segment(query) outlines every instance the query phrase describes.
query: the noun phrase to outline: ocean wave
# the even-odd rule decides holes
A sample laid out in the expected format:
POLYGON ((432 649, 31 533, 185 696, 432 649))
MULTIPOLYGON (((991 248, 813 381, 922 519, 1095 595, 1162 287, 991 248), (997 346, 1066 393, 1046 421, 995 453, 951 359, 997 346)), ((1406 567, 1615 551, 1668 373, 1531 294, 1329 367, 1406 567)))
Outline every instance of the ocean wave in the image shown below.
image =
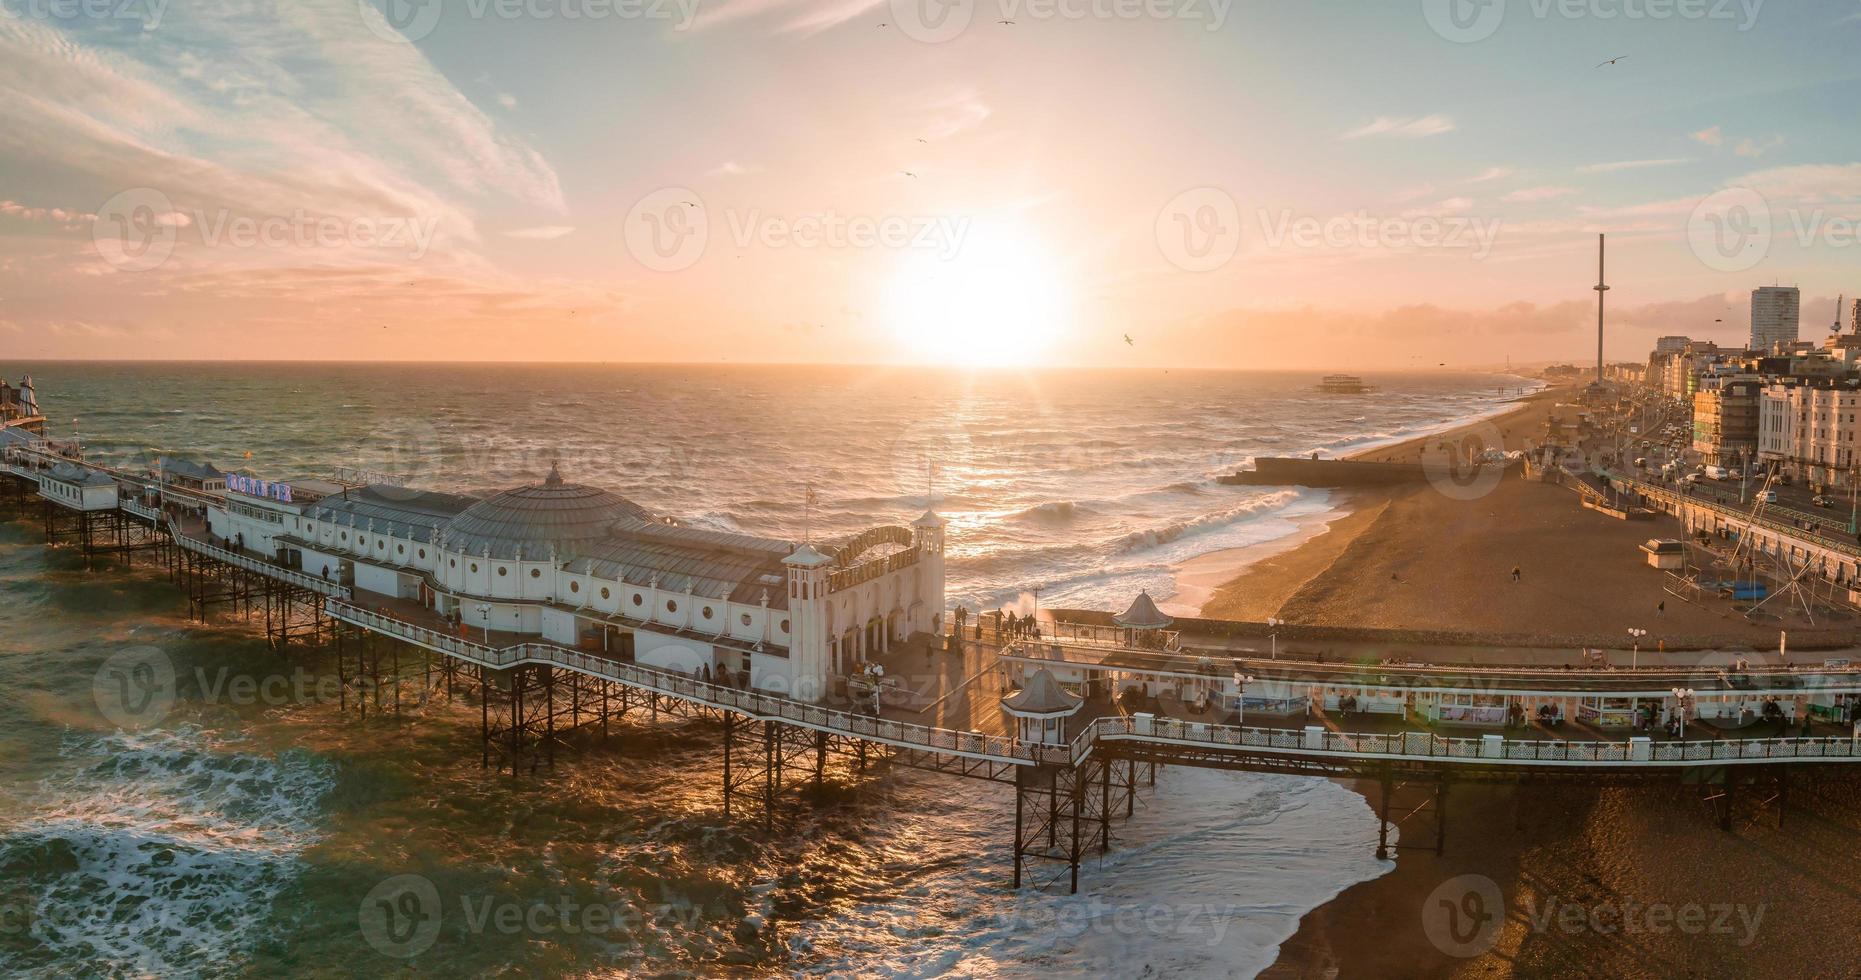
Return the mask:
POLYGON ((1286 490, 1272 493, 1230 509, 1164 525, 1130 532, 1118 539, 1113 548, 1118 554, 1145 550, 1174 542, 1190 536, 1224 528, 1253 519, 1280 509, 1300 498, 1301 490, 1286 490))
POLYGON ((109 975, 171 975, 235 970, 230 962, 262 940, 277 897, 300 873, 299 855, 319 839, 318 803, 334 782, 328 766, 309 754, 292 752, 274 759, 230 750, 196 728, 126 734, 68 736, 62 749, 77 768, 48 778, 20 824, 0 837, 0 875, 31 900, 32 965, 54 973, 68 970, 109 975))

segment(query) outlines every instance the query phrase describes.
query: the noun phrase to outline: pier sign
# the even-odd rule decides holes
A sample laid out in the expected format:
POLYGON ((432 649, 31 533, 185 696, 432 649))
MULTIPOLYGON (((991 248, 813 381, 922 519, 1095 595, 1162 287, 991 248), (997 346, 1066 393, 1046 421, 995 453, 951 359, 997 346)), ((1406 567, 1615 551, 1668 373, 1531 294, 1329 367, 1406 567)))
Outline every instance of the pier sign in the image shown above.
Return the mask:
POLYGON ((292 502, 291 486, 287 483, 269 481, 253 477, 228 473, 226 479, 228 490, 246 495, 270 499, 286 503, 292 502))

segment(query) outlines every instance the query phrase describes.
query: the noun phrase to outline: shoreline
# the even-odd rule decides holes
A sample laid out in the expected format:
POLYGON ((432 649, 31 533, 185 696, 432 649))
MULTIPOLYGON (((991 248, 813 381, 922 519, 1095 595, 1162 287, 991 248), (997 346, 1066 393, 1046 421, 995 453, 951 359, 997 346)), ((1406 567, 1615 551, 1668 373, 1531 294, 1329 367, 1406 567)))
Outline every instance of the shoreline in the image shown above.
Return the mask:
MULTIPOLYGON (((1160 606, 1166 613, 1197 618, 1260 621, 1275 615, 1292 595, 1323 572, 1364 532, 1404 488, 1329 489, 1328 511, 1301 519, 1294 534, 1242 548, 1217 550, 1182 562, 1175 570, 1176 593, 1160 606)), ((1553 385, 1500 403, 1492 409, 1386 443, 1361 447, 1337 458, 1356 460, 1375 456, 1386 462, 1418 462, 1429 442, 1452 437, 1484 425, 1499 426, 1508 448, 1516 448, 1512 428, 1567 393, 1566 387, 1553 385)), ((1534 420, 1531 431, 1541 429, 1541 420, 1534 420)))

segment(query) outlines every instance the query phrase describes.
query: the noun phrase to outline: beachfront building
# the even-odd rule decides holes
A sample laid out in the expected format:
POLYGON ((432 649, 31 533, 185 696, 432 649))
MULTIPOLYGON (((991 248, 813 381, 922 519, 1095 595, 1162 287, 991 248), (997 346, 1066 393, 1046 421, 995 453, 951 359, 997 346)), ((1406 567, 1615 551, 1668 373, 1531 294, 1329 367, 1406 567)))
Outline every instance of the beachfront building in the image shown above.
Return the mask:
POLYGON ((164 485, 206 493, 221 493, 227 489, 226 474, 210 463, 204 463, 164 456, 157 458, 154 473, 158 482, 164 485))
POLYGON ((43 434, 44 419, 36 403, 36 393, 31 379, 28 375, 19 386, 12 386, 0 378, 0 428, 19 428, 35 434, 43 434))
POLYGON ((1779 465, 1784 473, 1816 485, 1851 486, 1854 471, 1861 462, 1861 444, 1855 437, 1861 430, 1861 393, 1851 384, 1792 382, 1773 382, 1763 390, 1760 407, 1759 430, 1759 452, 1761 460, 1779 465))
POLYGON ((1759 410, 1764 383, 1755 375, 1737 374, 1733 375, 1711 375, 1703 380, 1693 399, 1694 423, 1693 450, 1703 454, 1707 463, 1728 466, 1746 463, 1757 454, 1759 437, 1759 410))
POLYGON ((1797 344, 1800 327, 1800 307, 1801 293, 1798 287, 1769 286, 1756 289, 1751 293, 1751 312, 1750 349, 1760 353, 1769 353, 1781 347, 1787 350, 1797 344))
POLYGON ((354 589, 357 602, 430 617, 461 636, 490 639, 505 633, 608 654, 619 659, 816 702, 824 700, 866 659, 918 634, 940 636, 944 626, 944 521, 929 511, 910 526, 881 526, 823 546, 679 526, 610 491, 568 482, 554 468, 544 481, 482 498, 384 485, 338 486, 299 480, 286 484, 231 477, 225 507, 209 507, 210 530, 229 544, 354 589))

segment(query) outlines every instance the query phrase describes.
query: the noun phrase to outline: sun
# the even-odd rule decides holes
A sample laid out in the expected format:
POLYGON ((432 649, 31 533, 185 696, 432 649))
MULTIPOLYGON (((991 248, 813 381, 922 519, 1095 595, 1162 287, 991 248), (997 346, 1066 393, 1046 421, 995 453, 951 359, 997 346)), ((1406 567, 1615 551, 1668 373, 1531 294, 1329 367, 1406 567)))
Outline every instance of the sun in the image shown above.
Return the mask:
POLYGON ((1039 361, 1050 353, 1063 331, 1070 296, 1058 264, 1040 240, 1020 226, 974 224, 954 244, 913 249, 903 256, 885 292, 888 319, 905 353, 917 361, 1002 366, 1039 361))

